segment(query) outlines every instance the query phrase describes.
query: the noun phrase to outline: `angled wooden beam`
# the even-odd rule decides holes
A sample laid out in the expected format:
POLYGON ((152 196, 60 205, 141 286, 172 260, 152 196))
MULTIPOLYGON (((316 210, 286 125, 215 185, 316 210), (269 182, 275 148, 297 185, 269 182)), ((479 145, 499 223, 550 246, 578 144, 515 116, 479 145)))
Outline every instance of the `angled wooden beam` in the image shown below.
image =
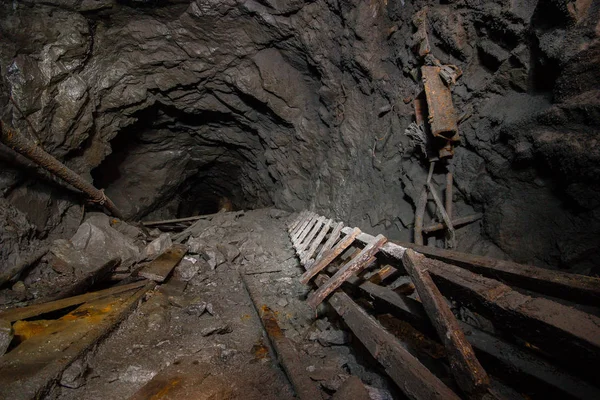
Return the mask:
MULTIPOLYGON (((459 321, 459 325, 466 334, 467 339, 478 355, 485 355, 485 365, 491 362, 504 371, 510 371, 509 381, 513 384, 518 384, 525 389, 531 389, 532 383, 537 391, 543 391, 547 396, 576 398, 580 399, 593 400, 600 398, 600 389, 551 364, 544 359, 533 354, 464 322, 459 321)), ((434 329, 421 303, 409 297, 401 295, 386 287, 374 284, 368 281, 362 283, 359 278, 353 277, 346 282, 359 288, 371 299, 375 300, 379 306, 385 306, 394 314, 424 332, 433 332, 434 329)))
POLYGON ((351 246, 355 239, 361 232, 359 228, 355 228, 345 236, 337 243, 335 247, 325 252, 321 258, 315 261, 315 263, 301 276, 300 281, 301 283, 306 284, 315 276, 334 260, 337 257, 350 246, 351 246))
POLYGON ((329 230, 334 220, 328 219, 325 223, 312 243, 310 247, 305 253, 301 255, 301 261, 303 265, 309 260, 310 260, 325 237, 329 230))
POLYGON ((409 249, 404 253, 403 262, 412 279, 421 300, 424 308, 447 351, 452 373, 460 388, 473 398, 479 398, 489 390, 490 379, 478 360, 472 348, 467 340, 454 315, 425 268, 425 257, 409 249))
MULTIPOLYGON (((371 316, 342 291, 335 291, 329 299, 328 302, 343 319, 346 324, 374 358, 381 364, 387 373, 409 399, 414 400, 457 400, 460 398, 434 375, 417 359, 404 348, 397 338, 383 328, 380 323, 371 316)), ((328 277, 320 274, 316 281, 317 285, 321 285, 326 282, 328 277)))
POLYGON ((547 354, 562 361, 571 368, 591 377, 595 374, 587 365, 593 365, 600 360, 600 318, 571 307, 543 298, 526 296, 498 281, 475 274, 467 270, 432 259, 425 259, 425 266, 442 292, 455 300, 468 305, 475 311, 491 319, 495 325, 525 340, 547 354))
POLYGON ((409 247, 428 257, 449 263, 482 275, 500 280, 506 283, 544 294, 573 301, 579 303, 600 306, 600 278, 592 277, 553 270, 475 255, 428 247, 409 244, 400 244, 404 246, 409 247))
POLYGON ((365 268, 371 260, 372 257, 378 252, 380 247, 388 240, 384 235, 378 235, 372 242, 365 246, 359 254, 338 270, 336 274, 316 291, 307 299, 307 304, 314 308, 315 308, 332 292, 336 289, 349 277, 365 268))

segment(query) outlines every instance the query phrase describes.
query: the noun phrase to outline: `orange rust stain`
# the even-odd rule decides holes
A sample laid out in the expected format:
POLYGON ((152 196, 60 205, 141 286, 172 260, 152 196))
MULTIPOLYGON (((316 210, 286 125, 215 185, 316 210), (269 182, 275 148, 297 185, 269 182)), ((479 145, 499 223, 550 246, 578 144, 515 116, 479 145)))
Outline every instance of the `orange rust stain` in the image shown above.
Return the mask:
POLYGON ((150 400, 159 400, 165 397, 169 392, 180 384, 182 380, 181 378, 173 378, 159 391, 150 398, 150 400))
POLYGON ((261 319, 269 337, 274 339, 283 337, 284 336, 283 332, 279 326, 276 318, 276 314, 268 306, 264 305, 261 308, 261 319))
POLYGON ((247 320, 251 319, 251 316, 249 314, 245 314, 241 316, 241 320, 243 321, 247 321, 247 320))
POLYGON ((252 347, 252 353, 253 353, 256 360, 260 360, 265 359, 269 356, 269 351, 261 339, 259 342, 252 347))

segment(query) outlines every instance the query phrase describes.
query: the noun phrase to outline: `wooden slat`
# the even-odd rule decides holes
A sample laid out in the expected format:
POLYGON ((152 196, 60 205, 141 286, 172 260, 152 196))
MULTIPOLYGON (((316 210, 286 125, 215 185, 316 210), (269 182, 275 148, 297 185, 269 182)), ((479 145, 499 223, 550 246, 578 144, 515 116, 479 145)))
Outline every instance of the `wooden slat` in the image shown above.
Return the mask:
MULTIPOLYGON (((395 337, 384 329, 378 322, 359 306, 343 291, 335 291, 328 301, 369 352, 383 367, 387 373, 409 399, 418 400, 457 400, 460 398, 446 386, 417 359, 405 349, 395 337)), ((317 284, 323 284, 328 278, 321 274, 317 279, 317 284)))
POLYGON ((584 374, 594 374, 587 366, 600 362, 600 318, 544 298, 534 298, 521 294, 502 283, 473 273, 464 269, 435 260, 425 259, 426 267, 442 292, 452 298, 469 305, 476 311, 490 318, 497 327, 521 337, 546 353, 565 362, 572 368, 580 370, 584 374))
POLYGON ((292 223, 289 227, 288 232, 292 232, 295 228, 302 220, 307 211, 302 211, 302 212, 298 214, 292 223))
POLYGON ((307 236, 305 237, 303 242, 299 245, 297 249, 297 253, 301 256, 304 251, 312 242, 312 241, 315 237, 315 236, 322 227, 325 220, 325 217, 320 217, 317 222, 307 236))
POLYGON ((309 249, 303 254, 301 254, 301 258, 302 264, 304 264, 311 259, 312 255, 314 254, 328 232, 334 220, 328 219, 325 223, 312 243, 309 249))
POLYGON ((586 276, 552 270, 474 255, 441 249, 402 243, 402 246, 409 247, 429 257, 446 262, 485 276, 498 279, 506 283, 544 294, 573 301, 579 303, 600 306, 600 278, 586 276))
POLYGON ((149 282, 145 280, 125 285, 118 286, 103 290, 49 302, 20 308, 10 309, 0 312, 0 320, 5 320, 11 322, 19 320, 23 320, 47 313, 92 301, 98 300, 102 298, 124 292, 144 286, 149 282))
POLYGON ((350 246, 351 246, 355 239, 361 232, 359 228, 355 228, 345 236, 338 242, 334 248, 324 253, 322 257, 315 262, 300 278, 300 282, 304 284, 308 283, 308 282, 328 265, 337 257, 350 246))
POLYGON ((364 247, 360 254, 343 266, 326 284, 322 286, 307 299, 307 304, 312 307, 315 308, 332 292, 340 286, 347 278, 363 269, 372 260, 370 260, 383 244, 388 240, 384 235, 378 235, 373 241, 364 247))
MULTIPOLYGON (((473 347, 478 355, 484 354, 488 360, 503 370, 511 372, 511 383, 520 383, 524 389, 531 389, 532 384, 537 391, 543 391, 549 395, 553 393, 556 398, 563 398, 567 396, 580 399, 593 400, 600 398, 600 388, 595 387, 538 357, 507 342, 482 331, 473 326, 459 320, 460 327, 466 334, 466 338, 473 347)), ((411 298, 399 294, 386 287, 381 286, 368 282, 361 282, 356 276, 346 282, 358 286, 370 299, 374 299, 378 306, 388 306, 394 314, 405 320, 422 331, 429 332, 434 330, 421 303, 411 298)))
POLYGON ((294 246, 297 250, 301 245, 304 240, 312 230, 314 226, 319 224, 321 220, 325 218, 317 215, 307 226, 304 230, 297 238, 294 242, 294 246))
MULTIPOLYGON (((325 243, 322 247, 318 254, 314 259, 317 260, 321 259, 324 253, 329 250, 335 245, 339 238, 343 228, 344 228, 344 224, 340 221, 333 229, 330 235, 325 243)), ((345 234, 350 234, 353 230, 353 228, 348 228, 348 232, 345 234)))
POLYGON ((472 397, 480 398, 488 390, 490 381, 488 376, 476 357, 474 352, 448 305, 424 267, 425 257, 409 249, 405 253, 403 258, 404 266, 409 273, 415 286, 426 312, 430 319, 447 351, 453 376, 461 389, 472 397))
POLYGON ((187 245, 175 244, 168 249, 140 271, 138 275, 143 277, 160 283, 166 280, 166 279, 175 267, 185 255, 188 249, 187 245))
POLYGON ((292 243, 295 244, 299 236, 304 232, 308 225, 312 222, 318 217, 317 215, 313 213, 309 213, 309 214, 305 219, 304 221, 292 236, 292 243))
POLYGON ((310 218, 310 212, 307 211, 302 214, 301 218, 294 228, 294 229, 289 232, 291 240, 294 236, 295 236, 298 231, 306 221, 307 218, 310 218))

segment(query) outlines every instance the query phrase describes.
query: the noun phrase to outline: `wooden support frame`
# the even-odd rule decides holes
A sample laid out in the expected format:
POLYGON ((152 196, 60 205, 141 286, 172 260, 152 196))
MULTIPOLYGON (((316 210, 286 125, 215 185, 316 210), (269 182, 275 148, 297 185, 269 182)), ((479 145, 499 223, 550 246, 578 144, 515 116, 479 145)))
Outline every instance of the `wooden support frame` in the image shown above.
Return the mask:
POLYGON ((303 265, 310 260, 325 237, 329 231, 334 220, 328 219, 323 226, 319 232, 317 236, 313 241, 309 249, 305 252, 300 254, 301 258, 301 262, 303 265))

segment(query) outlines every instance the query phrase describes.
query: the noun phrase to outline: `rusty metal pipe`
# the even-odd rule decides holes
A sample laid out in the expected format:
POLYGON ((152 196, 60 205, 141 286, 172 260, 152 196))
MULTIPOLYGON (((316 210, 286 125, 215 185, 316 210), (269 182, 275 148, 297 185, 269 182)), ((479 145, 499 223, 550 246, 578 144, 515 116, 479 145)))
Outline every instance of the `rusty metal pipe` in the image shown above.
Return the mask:
POLYGON ((122 214, 115 205, 103 192, 92 185, 51 155, 46 152, 34 143, 17 132, 6 124, 0 121, 0 141, 12 149, 35 163, 49 172, 59 177, 76 188, 87 194, 92 202, 102 205, 114 216, 123 220, 122 214))

